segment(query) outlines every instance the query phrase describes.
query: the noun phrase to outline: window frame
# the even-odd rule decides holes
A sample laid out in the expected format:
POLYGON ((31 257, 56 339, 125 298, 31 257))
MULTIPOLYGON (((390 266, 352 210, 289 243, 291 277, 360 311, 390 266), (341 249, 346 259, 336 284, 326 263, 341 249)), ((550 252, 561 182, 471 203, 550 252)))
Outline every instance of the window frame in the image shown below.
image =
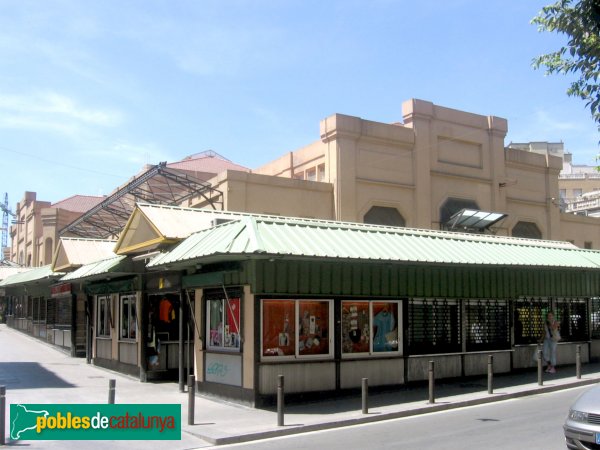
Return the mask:
MULTIPOLYGON (((294 361, 317 360, 330 360, 334 358, 334 348, 335 344, 334 333, 334 299, 305 298, 266 298, 260 300, 260 361, 294 361), (270 302, 293 302, 294 317, 289 317, 289 322, 293 324, 294 342, 294 350, 293 354, 287 355, 265 355, 265 304, 270 302), (327 304, 327 311, 328 317, 326 320, 327 325, 328 353, 324 354, 300 354, 300 310, 302 302, 306 303, 311 302, 323 303, 327 304)), ((314 325, 309 324, 309 327, 314 325)))
MULTIPOLYGON (((205 300, 206 322, 206 349, 215 352, 240 353, 242 352, 242 316, 241 312, 242 306, 242 295, 228 295, 220 298, 216 297, 210 297, 205 300), (229 303, 237 304, 237 330, 237 346, 225 346, 226 328, 230 324, 226 324, 224 319, 221 331, 221 337, 222 345, 211 345, 212 340, 210 336, 211 332, 211 320, 212 310, 210 306, 211 302, 221 302, 221 304, 223 319, 229 318, 225 311, 226 302, 229 303)), ((232 317, 235 324, 236 315, 232 313, 232 317)))
POLYGON ((138 333, 138 323, 137 298, 136 294, 124 294, 119 296, 119 341, 129 342, 133 342, 137 341, 138 333), (125 329, 123 324, 124 314, 124 308, 126 299, 127 301, 127 324, 125 329), (133 309, 134 315, 134 336, 131 338, 131 313, 133 309), (123 335, 125 330, 127 331, 125 336, 123 335))
POLYGON ((403 337, 400 331, 400 327, 402 323, 402 300, 369 300, 359 299, 355 300, 349 299, 343 299, 340 303, 341 312, 340 325, 340 336, 342 337, 340 343, 340 352, 342 359, 349 359, 370 358, 386 356, 399 356, 403 354, 403 337), (344 310, 344 304, 355 304, 358 303, 368 303, 368 313, 369 347, 368 351, 360 352, 347 352, 343 350, 344 343, 343 334, 348 330, 344 330, 345 325, 344 310), (374 350, 374 325, 375 317, 374 310, 376 304, 383 304, 381 303, 396 304, 396 310, 395 327, 392 331, 396 330, 397 345, 396 350, 387 350, 378 351, 374 350))
POLYGON ((112 334, 113 323, 112 318, 112 299, 111 295, 97 295, 96 298, 96 331, 95 336, 101 338, 110 338, 112 334), (105 305, 105 311, 104 319, 105 325, 104 329, 108 332, 104 334, 100 334, 100 326, 101 316, 100 311, 103 304, 105 305))

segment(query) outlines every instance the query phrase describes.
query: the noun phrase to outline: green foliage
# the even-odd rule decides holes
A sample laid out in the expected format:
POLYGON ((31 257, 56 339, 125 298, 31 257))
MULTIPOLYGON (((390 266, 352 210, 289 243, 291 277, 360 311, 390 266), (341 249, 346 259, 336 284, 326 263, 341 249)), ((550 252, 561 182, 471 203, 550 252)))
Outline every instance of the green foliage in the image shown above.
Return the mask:
POLYGON ((573 81, 567 91, 568 95, 581 98, 585 101, 600 129, 600 85, 598 80, 600 73, 600 0, 560 0, 555 3, 545 7, 532 19, 532 23, 537 25, 539 31, 555 32, 566 35, 568 39, 567 45, 554 52, 542 55, 533 60, 533 68, 545 67, 547 74, 572 74, 580 77, 573 81))

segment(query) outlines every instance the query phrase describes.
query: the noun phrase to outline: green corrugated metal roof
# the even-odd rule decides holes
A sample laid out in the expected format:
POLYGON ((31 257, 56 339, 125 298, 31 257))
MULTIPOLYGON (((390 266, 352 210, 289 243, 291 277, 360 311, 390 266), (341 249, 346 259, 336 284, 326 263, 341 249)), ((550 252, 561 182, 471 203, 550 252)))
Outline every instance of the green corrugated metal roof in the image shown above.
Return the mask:
POLYGON ((76 270, 64 276, 60 281, 71 281, 79 279, 88 278, 97 275, 105 274, 114 271, 119 265, 127 256, 122 255, 87 264, 82 266, 76 270))
POLYGON ((445 264, 590 268, 600 268, 600 252, 582 250, 567 242, 534 240, 497 236, 469 234, 345 223, 251 217, 241 219, 193 234, 171 251, 155 257, 147 267, 156 267, 193 261, 207 258, 248 256, 261 254, 266 255, 334 259, 369 260, 445 264))
POLYGON ((61 272, 53 272, 50 265, 47 265, 22 272, 12 275, 0 282, 0 286, 12 286, 22 284, 47 278, 63 276, 65 274, 61 272))

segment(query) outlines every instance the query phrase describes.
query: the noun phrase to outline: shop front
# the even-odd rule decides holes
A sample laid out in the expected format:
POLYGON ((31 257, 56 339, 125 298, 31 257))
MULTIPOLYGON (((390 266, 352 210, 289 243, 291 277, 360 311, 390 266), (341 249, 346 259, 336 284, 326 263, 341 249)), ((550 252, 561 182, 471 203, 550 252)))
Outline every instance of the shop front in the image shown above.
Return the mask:
POLYGON ((436 361, 436 376, 446 378, 486 374, 488 355, 493 355, 496 374, 534 366, 532 355, 543 332, 546 313, 552 310, 560 322, 563 340, 558 344, 559 365, 573 362, 576 345, 582 345, 582 361, 598 358, 598 293, 600 289, 600 255, 561 243, 465 235, 369 226, 254 218, 248 221, 230 222, 193 235, 169 253, 153 261, 149 266, 174 265, 195 273, 183 277, 183 289, 193 289, 198 303, 194 322, 201 327, 195 342, 196 373, 199 391, 255 405, 272 402, 276 393, 278 375, 285 375, 286 394, 291 397, 321 397, 359 388, 364 376, 372 387, 394 386, 427 379, 428 361, 436 361))
POLYGON ((140 376, 141 340, 139 331, 141 325, 138 313, 140 309, 141 289, 140 276, 93 283, 86 285, 86 292, 93 297, 93 305, 92 334, 93 338, 92 351, 92 361, 96 365, 135 376, 140 376))
POLYGON ((181 275, 177 273, 159 273, 145 275, 145 299, 142 305, 142 325, 144 332, 142 375, 142 381, 165 380, 179 380, 182 384, 193 371, 193 346, 194 329, 191 319, 193 313, 194 303, 181 288, 181 275))

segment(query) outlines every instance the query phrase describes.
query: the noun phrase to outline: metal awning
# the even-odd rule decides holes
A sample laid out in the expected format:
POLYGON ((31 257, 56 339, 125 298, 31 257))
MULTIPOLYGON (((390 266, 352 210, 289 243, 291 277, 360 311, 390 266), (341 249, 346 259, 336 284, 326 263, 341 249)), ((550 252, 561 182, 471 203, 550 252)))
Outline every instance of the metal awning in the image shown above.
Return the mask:
POLYGON ((91 263, 82 266, 76 270, 64 276, 60 281, 63 282, 85 279, 89 279, 96 276, 115 272, 119 269, 123 269, 121 262, 126 259, 126 256, 116 256, 114 257, 91 263))
POLYGON ((341 261, 365 261, 437 264, 572 268, 600 270, 600 252, 580 249, 568 242, 535 240, 510 237, 367 225, 363 224, 337 223, 280 218, 272 219, 249 216, 239 220, 233 221, 193 234, 169 252, 158 255, 148 263, 147 267, 156 269, 183 268, 198 264, 251 259, 275 259, 282 257, 308 259, 325 259, 341 261))
POLYGON ((507 217, 507 214, 470 209, 465 208, 452 215, 445 225, 447 230, 451 231, 458 230, 468 231, 468 230, 480 232, 490 228, 489 227, 507 217))
POLYGON ((166 162, 162 162, 136 177, 109 196, 103 201, 60 231, 60 236, 75 236, 101 239, 116 238, 124 227, 134 209, 136 202, 142 202, 154 204, 179 205, 192 198, 201 197, 211 205, 213 209, 223 209, 222 193, 211 186, 208 182, 195 177, 188 171, 167 167, 166 162))
POLYGON ((60 277, 65 274, 61 272, 53 272, 50 265, 34 268, 29 270, 11 275, 0 282, 0 286, 5 287, 29 283, 46 279, 51 279, 60 277))

